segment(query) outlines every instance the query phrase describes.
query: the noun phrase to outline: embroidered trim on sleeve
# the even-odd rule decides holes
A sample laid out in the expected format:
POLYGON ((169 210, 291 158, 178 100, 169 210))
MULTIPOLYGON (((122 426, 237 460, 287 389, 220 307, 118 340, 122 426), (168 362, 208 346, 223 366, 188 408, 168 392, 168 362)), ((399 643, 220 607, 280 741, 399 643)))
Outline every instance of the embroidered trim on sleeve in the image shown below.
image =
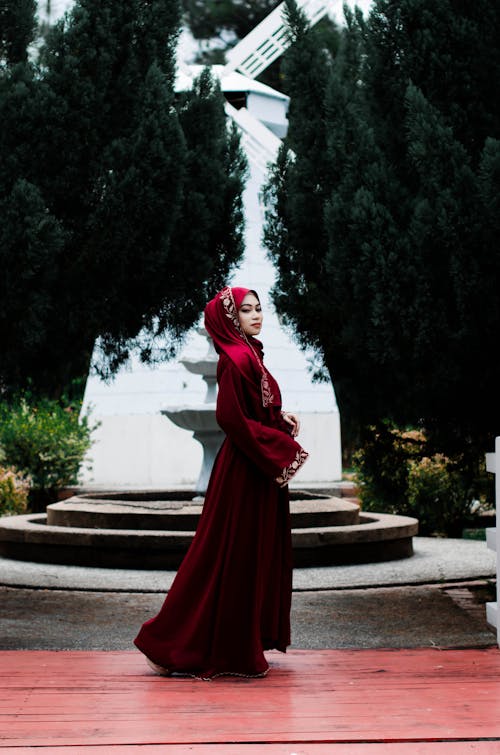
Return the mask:
POLYGON ((276 482, 282 487, 288 484, 289 480, 292 478, 305 462, 309 455, 304 449, 300 449, 296 454, 294 460, 286 467, 284 467, 280 475, 276 478, 276 482))

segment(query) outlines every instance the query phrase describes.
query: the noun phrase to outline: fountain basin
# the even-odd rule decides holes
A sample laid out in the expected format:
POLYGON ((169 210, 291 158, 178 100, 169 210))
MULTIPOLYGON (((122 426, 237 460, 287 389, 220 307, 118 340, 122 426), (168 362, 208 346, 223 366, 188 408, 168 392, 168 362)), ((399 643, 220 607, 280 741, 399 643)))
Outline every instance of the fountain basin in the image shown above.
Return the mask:
POLYGON ((175 424, 183 429, 189 430, 196 433, 205 432, 218 432, 222 440, 224 435, 216 421, 215 416, 215 405, 205 404, 201 404, 197 407, 193 406, 185 407, 167 407, 161 410, 161 414, 165 415, 175 424))
MULTIPOLYGON (((51 504, 46 513, 0 518, 0 554, 5 557, 38 562, 135 569, 177 569, 191 542, 201 509, 201 502, 183 499, 179 494, 173 499, 164 494, 136 493, 87 494, 70 498, 63 502, 51 504)), ((295 566, 305 567, 384 561, 410 557, 413 553, 412 537, 418 532, 418 522, 414 518, 374 513, 360 513, 356 503, 332 496, 301 498, 301 491, 295 491, 299 498, 291 502, 293 552, 295 566)))
POLYGON ((201 359, 186 358, 179 360, 181 364, 183 364, 189 372, 210 378, 216 378, 218 356, 215 354, 215 359, 209 357, 199 360, 201 359))
MULTIPOLYGON (((165 493, 163 498, 159 493, 155 499, 144 500, 141 495, 127 494, 127 500, 123 500, 123 494, 116 493, 103 498, 98 494, 76 496, 63 502, 55 503, 48 506, 46 524, 50 526, 111 529, 179 531, 195 531, 203 504, 202 500, 191 500, 186 495, 186 500, 173 500, 165 493)), ((324 496, 319 507, 317 498, 303 499, 303 493, 299 493, 299 498, 290 502, 292 528, 298 529, 309 528, 336 527, 359 523, 359 508, 356 504, 342 499, 324 496)))

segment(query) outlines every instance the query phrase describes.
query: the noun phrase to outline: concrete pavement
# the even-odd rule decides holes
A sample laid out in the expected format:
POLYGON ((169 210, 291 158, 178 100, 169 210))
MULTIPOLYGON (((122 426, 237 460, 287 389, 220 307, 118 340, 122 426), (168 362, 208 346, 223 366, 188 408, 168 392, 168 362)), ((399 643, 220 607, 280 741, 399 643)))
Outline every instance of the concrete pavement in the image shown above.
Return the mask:
MULTIPOLYGON (((341 589, 465 581, 495 577, 495 555, 483 541, 460 539, 414 537, 414 557, 399 560, 367 564, 313 568, 298 568, 294 570, 294 590, 336 590, 341 589)), ((0 585, 18 587, 125 592, 159 592, 163 594, 170 586, 175 575, 173 571, 131 569, 113 569, 46 564, 0 558, 0 585)))
MULTIPOLYGON (((495 599, 495 557, 484 541, 418 538, 414 539, 415 555, 407 559, 382 563, 295 570, 292 612, 292 646, 302 648, 437 647, 481 647, 495 644, 496 638, 486 622, 484 602, 495 599)), ((173 572, 87 568, 33 563, 0 559, 0 649, 79 649, 110 650, 133 649, 132 640, 141 624, 158 611, 174 576, 173 572)))

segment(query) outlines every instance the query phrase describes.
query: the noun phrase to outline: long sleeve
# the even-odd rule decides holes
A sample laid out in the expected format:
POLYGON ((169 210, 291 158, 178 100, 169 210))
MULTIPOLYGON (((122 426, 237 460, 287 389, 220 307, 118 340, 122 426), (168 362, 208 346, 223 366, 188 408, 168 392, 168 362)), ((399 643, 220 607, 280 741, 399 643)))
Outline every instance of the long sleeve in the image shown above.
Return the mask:
POLYGON ((286 485, 307 459, 308 454, 292 437, 281 429, 265 423, 265 418, 255 419, 260 397, 259 391, 251 385, 228 359, 219 373, 219 388, 216 414, 217 422, 226 434, 237 447, 261 469, 263 473, 276 480, 279 485, 286 485))

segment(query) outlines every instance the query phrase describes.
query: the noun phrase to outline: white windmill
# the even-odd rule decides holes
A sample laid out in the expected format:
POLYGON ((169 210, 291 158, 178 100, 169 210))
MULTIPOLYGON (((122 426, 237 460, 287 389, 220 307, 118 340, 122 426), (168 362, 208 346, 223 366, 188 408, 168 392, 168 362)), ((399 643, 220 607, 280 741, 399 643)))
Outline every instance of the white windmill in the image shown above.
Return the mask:
MULTIPOLYGON (((282 387, 285 408, 300 413, 302 421, 301 443, 310 453, 310 458, 295 479, 295 486, 326 485, 341 479, 341 456, 339 415, 332 384, 313 384, 308 367, 308 360, 281 327, 268 296, 276 275, 261 245, 263 216, 260 195, 270 161, 274 162, 287 127, 288 97, 254 79, 285 51, 289 43, 282 3, 228 53, 226 65, 213 67, 227 101, 226 112, 241 129, 243 147, 249 160, 250 174, 244 194, 246 225, 246 251, 244 260, 230 284, 250 286, 258 291, 265 309, 264 340, 267 365, 282 387)), ((179 362, 149 368, 136 361, 130 369, 119 372, 113 383, 107 385, 95 377, 89 377, 83 404, 93 406, 93 416, 101 421, 91 453, 93 467, 85 485, 102 487, 167 488, 194 485, 201 462, 202 449, 187 431, 177 427, 159 412, 164 406, 200 404, 203 400, 204 388, 201 377, 189 374, 179 362)), ((312 25, 342 3, 323 0, 296 0, 312 25)), ((187 340, 183 354, 195 358, 206 354, 206 340, 194 332, 187 340)), ((178 72, 177 90, 189 89, 202 67, 181 65, 178 72)))

